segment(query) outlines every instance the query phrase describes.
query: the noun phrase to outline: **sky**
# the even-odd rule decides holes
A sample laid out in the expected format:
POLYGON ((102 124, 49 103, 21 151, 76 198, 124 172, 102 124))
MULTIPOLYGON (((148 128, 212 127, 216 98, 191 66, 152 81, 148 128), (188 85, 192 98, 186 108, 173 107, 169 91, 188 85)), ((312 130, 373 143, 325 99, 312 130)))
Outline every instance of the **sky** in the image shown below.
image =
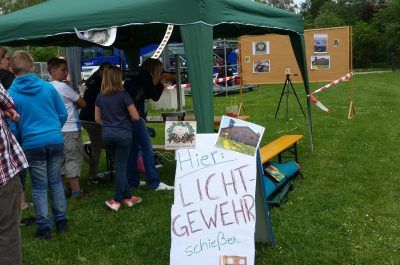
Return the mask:
POLYGON ((298 5, 299 7, 301 3, 305 1, 303 0, 294 0, 294 3, 298 5))

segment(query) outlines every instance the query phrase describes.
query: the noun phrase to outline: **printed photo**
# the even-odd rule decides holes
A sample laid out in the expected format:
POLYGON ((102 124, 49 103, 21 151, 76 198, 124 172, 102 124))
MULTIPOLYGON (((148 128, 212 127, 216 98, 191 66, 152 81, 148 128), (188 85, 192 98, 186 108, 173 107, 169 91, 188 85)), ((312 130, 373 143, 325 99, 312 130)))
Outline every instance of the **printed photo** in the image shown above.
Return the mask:
POLYGON ((253 73, 266 73, 270 72, 270 60, 255 60, 257 61, 253 61, 253 73))
POLYGON ((247 259, 246 257, 234 256, 220 256, 220 265, 247 265, 247 259))
POLYGON ((166 121, 165 126, 165 149, 175 150, 179 149, 188 148, 196 148, 196 121, 166 121))
POLYGON ((327 43, 328 35, 324 34, 314 34, 314 53, 326 53, 327 51, 327 43))
POLYGON ((254 42, 252 43, 253 51, 253 55, 268 55, 269 53, 269 41, 262 41, 258 42, 254 42))
POLYGON ((238 152, 252 156, 254 156, 261 140, 264 132, 265 128, 256 124, 248 122, 238 119, 226 116, 222 116, 221 122, 218 134, 218 139, 216 145, 218 147, 238 152))
POLYGON ((330 69, 330 56, 311 56, 311 69, 318 69, 316 70, 325 69, 330 69))
POLYGON ((339 39, 335 39, 333 42, 333 46, 337 48, 339 47, 339 39))

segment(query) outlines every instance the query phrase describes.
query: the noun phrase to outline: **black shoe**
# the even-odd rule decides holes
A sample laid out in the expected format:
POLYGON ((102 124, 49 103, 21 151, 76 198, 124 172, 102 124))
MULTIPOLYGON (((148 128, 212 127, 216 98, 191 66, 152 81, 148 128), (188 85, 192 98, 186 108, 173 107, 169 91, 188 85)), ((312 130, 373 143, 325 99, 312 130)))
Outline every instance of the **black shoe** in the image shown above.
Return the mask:
POLYGON ((88 179, 88 183, 91 184, 95 185, 99 184, 99 178, 98 177, 94 177, 96 178, 88 179))
POLYGON ((67 228, 67 220, 61 220, 56 222, 56 226, 57 232, 62 233, 66 232, 67 228))
POLYGON ((34 223, 35 221, 35 217, 34 217, 30 216, 32 217, 22 218, 20 222, 20 226, 28 226, 34 223))
POLYGON ((52 239, 51 238, 51 232, 50 228, 46 227, 46 228, 36 230, 35 237, 38 238, 48 240, 52 239))

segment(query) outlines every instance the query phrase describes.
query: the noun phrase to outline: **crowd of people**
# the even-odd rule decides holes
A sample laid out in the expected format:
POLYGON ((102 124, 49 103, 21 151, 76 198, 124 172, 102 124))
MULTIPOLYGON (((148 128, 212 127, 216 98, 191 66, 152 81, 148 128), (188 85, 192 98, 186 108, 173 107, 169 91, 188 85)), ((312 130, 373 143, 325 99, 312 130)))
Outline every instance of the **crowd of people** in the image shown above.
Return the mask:
POLYGON ((145 122, 147 113, 145 100, 152 99, 156 101, 160 98, 163 91, 162 77, 163 65, 159 60, 148 58, 137 70, 124 75, 118 67, 106 62, 86 81, 86 89, 82 98, 78 89, 71 88, 67 80, 68 72, 66 60, 59 58, 52 58, 47 62, 52 81, 47 82, 39 78, 34 72, 33 58, 27 51, 17 51, 10 55, 5 48, 0 46, 0 231, 0 264, 21 264, 21 247, 19 227, 21 219, 21 210, 30 207, 25 198, 25 169, 28 169, 31 182, 32 196, 36 225, 35 238, 50 239, 53 221, 57 232, 62 233, 67 230, 67 198, 81 199, 88 195, 81 189, 82 145, 81 126, 87 131, 91 143, 90 147, 88 183, 97 185, 99 181, 97 169, 101 152, 104 147, 114 160, 115 176, 115 184, 114 197, 104 203, 112 210, 118 211, 122 205, 129 207, 141 202, 142 198, 133 196, 132 189, 139 186, 140 180, 136 162, 139 154, 142 154, 148 187, 156 191, 174 189, 161 181, 155 164, 151 140, 145 122), (49 217, 49 201, 51 201, 52 218, 49 217))

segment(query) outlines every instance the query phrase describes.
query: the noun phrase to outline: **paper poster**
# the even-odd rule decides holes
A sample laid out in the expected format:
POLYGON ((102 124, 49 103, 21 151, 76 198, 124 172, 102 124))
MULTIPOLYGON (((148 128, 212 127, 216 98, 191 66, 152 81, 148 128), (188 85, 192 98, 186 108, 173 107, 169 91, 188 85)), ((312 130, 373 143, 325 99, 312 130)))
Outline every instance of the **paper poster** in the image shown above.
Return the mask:
POLYGON ((330 69, 330 56, 311 56, 311 69, 318 69, 316 70, 325 69, 330 69))
POLYGON ((174 150, 184 148, 196 148, 196 121, 165 121, 165 149, 170 149, 174 150))
POLYGON ((256 124, 252 123, 226 116, 222 116, 221 122, 218 134, 218 139, 216 143, 216 146, 244 154, 251 156, 255 156, 256 151, 262 138, 265 128, 256 124))
POLYGON ((257 61, 253 61, 253 73, 266 73, 270 72, 270 60, 255 60, 257 61))
POLYGON ((269 41, 260 41, 258 42, 253 42, 252 45, 253 55, 268 55, 269 53, 269 41))
POLYGON ((75 32, 78 38, 87 41, 95 43, 104 46, 111 46, 114 42, 116 38, 116 36, 117 28, 113 27, 108 29, 102 30, 94 30, 84 31, 82 35, 75 27, 75 32))
POLYGON ((314 34, 314 53, 326 53, 327 51, 327 43, 328 35, 326 34, 314 34))
POLYGON ((257 173, 256 158, 229 150, 214 147, 218 134, 198 134, 196 149, 181 149, 176 151, 176 168, 174 198, 174 203, 171 210, 171 240, 170 265, 189 265, 254 264, 255 248, 255 225, 256 217, 255 194, 257 173))

